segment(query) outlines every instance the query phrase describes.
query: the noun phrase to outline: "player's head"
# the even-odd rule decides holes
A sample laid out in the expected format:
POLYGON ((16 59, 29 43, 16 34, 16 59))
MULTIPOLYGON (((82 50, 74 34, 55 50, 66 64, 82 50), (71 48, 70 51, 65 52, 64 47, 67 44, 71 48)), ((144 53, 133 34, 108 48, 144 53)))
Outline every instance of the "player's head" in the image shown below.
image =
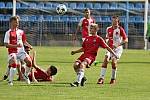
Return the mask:
POLYGON ((56 75, 57 73, 57 68, 55 66, 51 65, 47 70, 47 74, 50 76, 56 75))
POLYGON ((90 34, 94 35, 98 33, 97 32, 99 29, 98 24, 94 23, 93 22, 90 26, 90 34))
POLYGON ((19 18, 20 20, 19 16, 12 16, 10 19, 10 24, 11 28, 18 28, 19 24, 19 18))
POLYGON ((29 53, 31 49, 31 48, 25 45, 24 46, 25 51, 28 55, 29 53))
POLYGON ((120 21, 119 20, 119 16, 112 16, 112 25, 114 26, 118 26, 120 21))
POLYGON ((85 8, 87 9, 84 9, 84 14, 85 18, 90 18, 90 14, 91 12, 89 8, 85 8))

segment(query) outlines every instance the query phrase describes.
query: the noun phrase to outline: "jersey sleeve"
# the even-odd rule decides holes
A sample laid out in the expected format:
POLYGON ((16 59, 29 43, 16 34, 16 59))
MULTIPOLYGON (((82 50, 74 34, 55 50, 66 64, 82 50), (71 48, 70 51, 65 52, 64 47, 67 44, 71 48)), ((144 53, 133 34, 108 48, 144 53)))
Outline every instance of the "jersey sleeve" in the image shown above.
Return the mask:
POLYGON ((102 37, 99 37, 99 41, 100 47, 105 48, 107 48, 107 45, 102 37))
POLYGON ((26 36, 24 32, 23 31, 22 37, 22 41, 25 42, 26 40, 26 36))
POLYGON ((81 18, 78 24, 78 26, 82 26, 83 18, 81 18))
POLYGON ((121 35, 123 38, 124 41, 127 37, 125 30, 121 27, 120 32, 121 30, 121 35))
POLYGON ((4 39, 4 43, 9 43, 10 42, 9 39, 10 35, 8 31, 7 33, 6 31, 4 39))

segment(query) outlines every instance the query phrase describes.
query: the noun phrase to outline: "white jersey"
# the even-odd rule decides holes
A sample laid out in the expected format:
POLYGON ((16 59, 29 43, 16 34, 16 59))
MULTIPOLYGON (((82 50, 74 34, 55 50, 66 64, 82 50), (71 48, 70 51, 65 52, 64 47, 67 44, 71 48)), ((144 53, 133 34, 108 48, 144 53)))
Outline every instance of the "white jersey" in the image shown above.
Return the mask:
POLYGON ((18 29, 14 30, 9 29, 6 33, 4 39, 4 43, 7 43, 15 45, 17 44, 21 44, 23 46, 16 48, 8 48, 9 55, 11 53, 15 53, 24 52, 24 49, 23 42, 26 41, 26 37, 23 30, 18 29))

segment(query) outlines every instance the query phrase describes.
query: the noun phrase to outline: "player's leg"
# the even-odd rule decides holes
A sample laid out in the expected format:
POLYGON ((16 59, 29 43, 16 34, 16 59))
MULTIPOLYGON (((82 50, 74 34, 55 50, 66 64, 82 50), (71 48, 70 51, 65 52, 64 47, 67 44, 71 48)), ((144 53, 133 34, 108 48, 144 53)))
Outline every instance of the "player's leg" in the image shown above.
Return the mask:
MULTIPOLYGON (((71 86, 77 87, 81 82, 84 77, 84 71, 86 67, 88 65, 88 62, 85 60, 85 61, 81 62, 81 64, 80 63, 77 69, 75 69, 77 74, 77 78, 76 81, 74 83, 71 83, 71 86)), ((83 84, 83 83, 82 84, 83 84)), ((82 85, 83 86, 83 85, 82 85)))
POLYGON ((6 80, 8 78, 10 70, 10 66, 8 64, 6 70, 6 71, 3 77, 3 80, 6 80))
POLYGON ((117 59, 112 59, 112 72, 111 77, 110 84, 114 84, 116 80, 117 68, 117 59))
MULTIPOLYGON (((117 63, 119 59, 117 59, 114 57, 112 57, 112 72, 111 77, 110 84, 114 84, 116 81, 117 67, 117 63)), ((123 50, 122 48, 117 48, 113 51, 115 51, 116 55, 120 58, 122 54, 123 50)))
POLYGON ((13 79, 16 71, 17 63, 17 58, 15 53, 13 53, 9 55, 9 64, 10 68, 9 77, 9 83, 8 81, 9 85, 13 85, 13 79))
POLYGON ((110 58, 110 53, 108 52, 105 56, 104 60, 102 64, 100 72, 100 76, 98 80, 97 84, 103 84, 104 82, 104 80, 107 68, 107 65, 110 58))
POLYGON ((26 63, 25 72, 23 75, 24 79, 26 80, 27 84, 30 84, 30 80, 29 80, 28 76, 31 71, 32 63, 32 61, 30 57, 27 53, 23 52, 17 55, 19 56, 17 57, 21 58, 19 59, 25 62, 26 63))

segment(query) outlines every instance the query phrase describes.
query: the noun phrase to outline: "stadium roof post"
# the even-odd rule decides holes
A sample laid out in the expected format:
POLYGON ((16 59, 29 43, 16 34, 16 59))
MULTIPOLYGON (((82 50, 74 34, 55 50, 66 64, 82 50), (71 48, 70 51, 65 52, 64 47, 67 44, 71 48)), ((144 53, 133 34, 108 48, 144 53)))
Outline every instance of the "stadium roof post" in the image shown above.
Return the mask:
POLYGON ((12 16, 15 16, 16 14, 16 0, 13 0, 13 9, 12 16))

